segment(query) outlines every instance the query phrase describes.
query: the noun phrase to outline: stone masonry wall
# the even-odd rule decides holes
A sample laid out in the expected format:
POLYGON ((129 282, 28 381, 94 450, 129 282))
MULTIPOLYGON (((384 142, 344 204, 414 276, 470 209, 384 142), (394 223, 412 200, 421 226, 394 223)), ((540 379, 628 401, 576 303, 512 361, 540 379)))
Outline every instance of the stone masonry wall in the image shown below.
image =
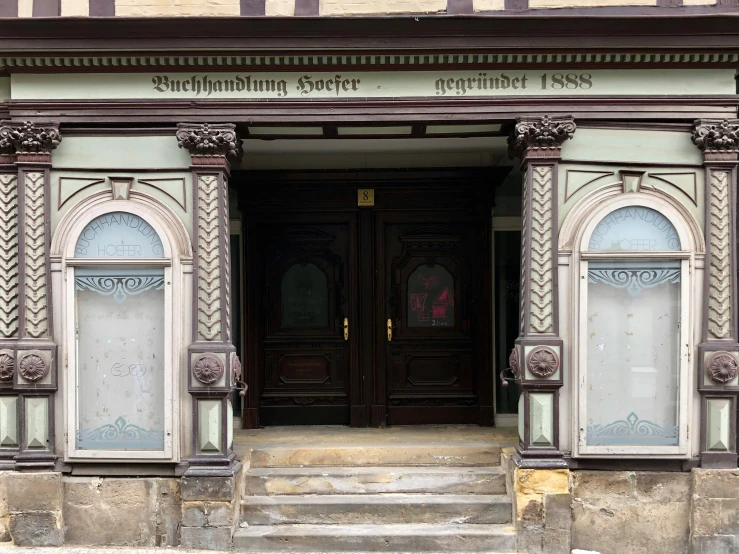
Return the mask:
POLYGON ((608 471, 572 471, 571 476, 572 504, 572 548, 597 551, 602 554, 679 554, 688 552, 691 499, 691 473, 608 471))
POLYGON ((695 469, 689 472, 530 470, 516 467, 510 448, 503 453, 502 467, 506 469, 508 490, 512 497, 519 552, 530 554, 569 554, 572 548, 609 554, 739 554, 739 470, 715 470, 695 469))

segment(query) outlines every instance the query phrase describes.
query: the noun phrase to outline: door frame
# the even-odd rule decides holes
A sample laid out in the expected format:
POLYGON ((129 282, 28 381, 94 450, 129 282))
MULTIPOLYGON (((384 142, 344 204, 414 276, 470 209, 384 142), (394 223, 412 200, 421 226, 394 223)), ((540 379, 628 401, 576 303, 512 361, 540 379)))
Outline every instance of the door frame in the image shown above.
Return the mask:
MULTIPOLYGON (((244 333, 245 368, 244 375, 248 388, 242 413, 243 428, 259 427, 257 414, 260 401, 259 368, 254 335, 257 331, 259 304, 250 289, 255 260, 253 241, 249 235, 247 218, 266 209, 284 214, 315 211, 348 212, 356 214, 356 249, 349 254, 358 276, 351 303, 357 307, 350 316, 351 351, 349 395, 351 427, 384 427, 387 422, 387 396, 385 366, 377 367, 378 353, 385 353, 384 319, 378 315, 380 308, 384 314, 384 300, 376 272, 361 271, 363 267, 378 267, 377 221, 379 213, 399 210, 440 211, 438 204, 418 205, 419 193, 430 186, 468 187, 474 182, 493 206, 495 187, 503 181, 511 167, 472 167, 468 168, 452 168, 381 170, 234 171, 229 184, 239 192, 239 207, 242 213, 244 310, 242 317, 244 333), (375 206, 371 208, 357 207, 357 190, 361 188, 375 188, 375 206), (392 189, 402 193, 390 201, 380 191, 392 189), (372 294, 359 294, 358 290, 371 290, 372 294)), ((485 226, 488 256, 485 264, 489 329, 492 321, 492 278, 491 217, 489 209, 485 226)), ((494 409, 492 347, 484 349, 486 362, 479 372, 489 383, 489 425, 493 425, 494 409)))

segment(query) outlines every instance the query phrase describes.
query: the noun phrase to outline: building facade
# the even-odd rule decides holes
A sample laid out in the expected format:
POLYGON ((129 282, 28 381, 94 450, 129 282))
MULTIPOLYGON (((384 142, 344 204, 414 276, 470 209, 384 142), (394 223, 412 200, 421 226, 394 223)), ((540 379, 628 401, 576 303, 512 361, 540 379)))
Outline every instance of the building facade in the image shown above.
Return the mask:
POLYGON ((563 552, 582 547, 607 552, 732 552, 739 548, 736 405, 739 394, 739 344, 737 334, 736 190, 739 155, 739 5, 734 1, 422 0, 392 3, 297 0, 153 2, 149 0, 11 0, 0 6, 0 473, 2 537, 19 545, 112 544, 247 550, 312 549, 285 534, 336 539, 336 549, 563 552), (488 464, 506 478, 500 490, 479 484, 444 488, 430 469, 433 486, 398 490, 359 486, 344 493, 428 493, 465 521, 461 542, 429 537, 423 525, 438 523, 426 510, 381 533, 382 517, 363 507, 350 522, 385 540, 385 547, 348 541, 339 520, 329 533, 302 503, 312 493, 310 465, 327 466, 395 467, 395 477, 415 480, 419 466, 464 466, 471 475, 488 464), (395 429, 438 429, 437 435, 486 431, 484 458, 440 462, 382 447, 371 456, 346 437, 346 452, 327 462, 320 445, 299 450, 306 461, 278 461, 303 436, 305 424, 377 429, 378 440, 395 429), (253 491, 287 467, 296 469, 298 501, 253 491), (480 516, 468 516, 459 492, 479 493, 480 516), (279 427, 268 457, 251 443, 279 427))

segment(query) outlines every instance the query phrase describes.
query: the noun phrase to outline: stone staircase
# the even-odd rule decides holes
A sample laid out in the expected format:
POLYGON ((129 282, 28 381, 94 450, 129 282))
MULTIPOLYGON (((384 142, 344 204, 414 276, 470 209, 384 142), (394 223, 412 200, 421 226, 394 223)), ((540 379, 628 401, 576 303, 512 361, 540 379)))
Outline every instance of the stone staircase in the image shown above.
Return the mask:
POLYGON ((456 445, 362 445, 333 447, 262 447, 251 451, 250 466, 244 475, 241 508, 241 525, 234 537, 234 552, 393 552, 516 552, 516 538, 512 524, 512 506, 506 491, 506 477, 500 466, 500 447, 488 444, 456 445))

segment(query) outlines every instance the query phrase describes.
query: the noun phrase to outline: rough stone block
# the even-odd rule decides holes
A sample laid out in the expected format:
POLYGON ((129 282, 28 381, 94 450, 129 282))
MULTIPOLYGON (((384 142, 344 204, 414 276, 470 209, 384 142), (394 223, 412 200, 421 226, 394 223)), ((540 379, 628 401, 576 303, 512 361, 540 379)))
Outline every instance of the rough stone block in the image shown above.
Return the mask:
POLYGON ((235 481, 234 477, 183 477, 181 484, 181 492, 182 500, 187 502, 192 501, 222 501, 229 502, 233 500, 235 495, 235 481))
POLYGON ((693 469, 692 473, 693 483, 693 494, 699 497, 706 498, 739 498, 739 470, 735 469, 693 469))
POLYGON ((569 470, 539 470, 517 469, 515 478, 516 494, 523 494, 569 493, 569 470))
POLYGON ((7 472, 0 472, 0 542, 7 542, 11 540, 9 529, 9 512, 7 498, 7 480, 10 474, 7 472))
POLYGON ((38 511, 40 512, 16 513, 11 513, 9 520, 9 524, 10 534, 15 545, 18 546, 61 546, 63 539, 61 520, 61 514, 58 512, 38 511))
POLYGON ((593 549, 606 554, 673 554, 686 552, 688 544, 690 503, 686 502, 640 502, 632 497, 616 496, 586 499, 575 498, 573 502, 572 548, 593 549))
MULTIPOLYGON (((635 480, 635 488, 637 496, 640 500, 658 502, 679 502, 677 501, 689 502, 690 498, 690 481, 691 477, 689 473, 667 472, 637 472, 634 474, 635 480)), ((739 487, 739 478, 735 486, 739 487)))
POLYGON ((182 527, 181 532, 181 547, 184 548, 205 550, 230 551, 232 544, 232 532, 231 528, 220 527, 216 528, 212 527, 182 527))
POLYGON ((233 527, 235 518, 235 508, 233 503, 209 503, 206 505, 207 513, 208 526, 213 527, 233 527))
POLYGON ((735 554, 739 553, 739 536, 733 535, 715 535, 711 536, 693 537, 693 545, 692 554, 735 554))
POLYGON ((8 509, 10 513, 34 511, 62 511, 62 494, 61 473, 9 473, 6 480, 8 509))
POLYGON ((182 523, 182 504, 180 492, 180 480, 171 478, 165 479, 157 479, 157 529, 155 541, 155 545, 160 546, 178 546, 180 542, 179 534, 179 530, 182 523))
POLYGON ((205 504, 201 502, 183 502, 182 507, 182 525, 188 527, 203 527, 207 526, 207 518, 205 508, 205 504))
POLYGON ((517 544, 516 546, 517 552, 524 552, 527 554, 543 554, 543 534, 544 530, 542 526, 532 525, 528 526, 517 526, 516 535, 517 544))
POLYGON ((571 494, 550 494, 544 495, 544 518, 546 529, 552 529, 563 530, 569 533, 571 528, 572 515, 571 510, 571 494))
POLYGON ((542 552, 548 554, 570 554, 570 532, 567 530, 547 528, 543 530, 542 539, 542 552))
POLYGON ((64 506, 65 542, 69 544, 86 545, 109 545, 156 546, 156 534, 157 507, 156 498, 156 478, 139 479, 84 477, 70 477, 64 479, 65 502, 64 506))
POLYGON ((573 497, 578 498, 594 498, 618 495, 629 495, 633 492, 634 486, 634 476, 632 472, 618 471, 577 471, 573 473, 573 497))

